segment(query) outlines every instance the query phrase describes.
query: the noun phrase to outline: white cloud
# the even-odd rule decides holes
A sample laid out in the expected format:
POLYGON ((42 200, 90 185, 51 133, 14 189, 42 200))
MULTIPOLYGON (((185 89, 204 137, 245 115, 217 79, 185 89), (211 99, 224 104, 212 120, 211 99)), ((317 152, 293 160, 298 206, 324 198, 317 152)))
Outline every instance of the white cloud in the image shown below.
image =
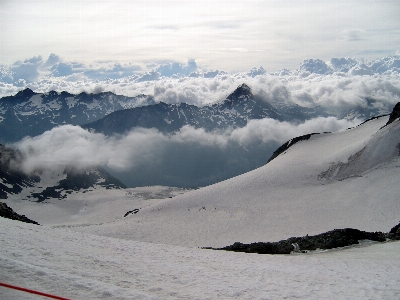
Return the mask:
POLYGON ((87 65, 81 63, 65 61, 53 53, 46 61, 39 57, 19 61, 8 67, 3 65, 0 69, 0 78, 4 78, 0 85, 0 96, 11 95, 28 86, 35 92, 64 91, 77 94, 83 91, 94 93, 109 91, 119 95, 134 96, 139 94, 154 95, 156 102, 175 103, 183 102, 200 106, 224 99, 238 86, 245 82, 251 87, 253 92, 271 103, 291 102, 308 107, 321 106, 328 109, 333 113, 341 110, 367 105, 366 98, 372 98, 380 101, 387 112, 400 100, 400 57, 397 55, 376 59, 370 62, 360 58, 334 58, 326 62, 315 59, 306 60, 300 65, 300 69, 291 71, 287 70, 268 75, 262 67, 252 68, 249 72, 232 74, 219 70, 210 71, 198 66, 191 58, 187 63, 167 62, 148 64, 142 67, 134 64, 119 64, 115 62, 103 62, 87 65), (16 79, 16 69, 26 78, 38 77, 39 79, 32 82, 25 78, 16 79), (190 72, 189 76, 182 75, 190 72), (149 71, 143 69, 151 67, 149 71))
POLYGON ((122 168, 128 168, 143 161, 149 161, 155 159, 152 154, 155 154, 155 149, 159 149, 159 144, 167 138, 157 131, 150 129, 137 129, 125 136, 121 136, 107 137, 102 134, 89 132, 78 126, 64 125, 53 129, 35 137, 27 137, 14 145, 26 156, 22 166, 24 171, 31 172, 37 169, 45 168, 50 169, 60 167, 70 166, 78 169, 82 169, 99 165, 106 166, 117 169, 122 168))
POLYGON ((292 138, 310 133, 331 132, 337 132, 357 125, 361 122, 358 120, 351 121, 343 120, 339 120, 334 117, 323 118, 323 117, 312 119, 298 125, 285 122, 280 122, 276 120, 267 118, 259 120, 251 120, 245 127, 233 130, 229 139, 245 146, 252 143, 259 142, 267 143, 273 141, 275 141, 282 144, 292 138))
POLYGON ((40 56, 36 56, 38 57, 33 57, 29 59, 25 59, 24 61, 18 61, 14 63, 10 66, 10 68, 13 74, 13 78, 14 80, 23 79, 29 82, 32 82, 38 79, 39 79, 39 68, 43 63, 42 57, 40 56))
MULTIPOLYGON (((331 118, 317 118, 298 125, 278 121, 271 119, 251 120, 246 127, 231 131, 219 132, 206 132, 203 128, 197 129, 186 125, 178 132, 172 135, 165 135, 154 129, 137 128, 124 135, 117 135, 109 137, 99 133, 92 133, 77 126, 67 125, 54 128, 37 137, 27 137, 14 145, 26 156, 22 166, 27 173, 38 169, 70 166, 79 169, 99 165, 106 166, 111 169, 118 170, 124 170, 144 165, 151 165, 164 164, 161 160, 168 149, 187 149, 187 151, 198 151, 202 148, 209 149, 216 149, 223 152, 229 157, 231 148, 237 145, 246 147, 251 144, 277 142, 281 144, 293 137, 314 132, 343 130, 358 123, 331 118)), ((213 150, 209 150, 211 155, 213 150)))

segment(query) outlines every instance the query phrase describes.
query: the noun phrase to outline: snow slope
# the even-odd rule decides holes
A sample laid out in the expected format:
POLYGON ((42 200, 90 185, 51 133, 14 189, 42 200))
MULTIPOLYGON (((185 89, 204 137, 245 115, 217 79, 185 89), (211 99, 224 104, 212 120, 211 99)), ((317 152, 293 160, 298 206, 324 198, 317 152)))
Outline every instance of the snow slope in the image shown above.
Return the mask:
POLYGON ((299 142, 265 166, 240 176, 145 207, 137 214, 106 225, 77 227, 76 230, 101 235, 159 243, 196 246, 225 246, 236 241, 245 243, 264 241, 276 241, 290 237, 316 234, 337 228, 350 227, 368 231, 387 231, 400 220, 400 204, 397 197, 400 184, 399 136, 400 122, 395 122, 380 130, 389 117, 382 117, 365 123, 353 129, 338 133, 314 135, 309 140, 299 142))
MULTIPOLYGON (((399 120, 381 129, 389 117, 381 117, 341 133, 313 135, 309 140, 298 142, 265 166, 229 180, 194 191, 156 187, 112 191, 96 190, 71 196, 64 200, 51 200, 47 203, 35 203, 14 199, 5 201, 16 211, 44 225, 38 226, 0 218, 0 281, 75 299, 274 299, 290 298, 311 299, 398 299, 400 295, 399 256, 400 242, 389 242, 314 253, 273 256, 208 250, 197 248, 201 246, 225 246, 234 242, 276 241, 292 236, 312 235, 336 228, 350 227, 370 231, 389 231, 400 219, 400 213, 398 196, 400 183, 399 135, 400 125, 399 120), (126 212, 138 208, 138 213, 123 217, 126 212)), ((18 292, 0 288, 0 299, 36 299, 18 292)))
MULTIPOLYGON (((398 299, 400 292, 399 260, 400 242, 395 242, 313 254, 287 255, 261 255, 197 249, 193 248, 149 243, 78 233, 71 230, 49 228, 0 218, 0 238, 1 242, 0 269, 0 281, 22 286, 74 299, 287 299, 398 299)), ((19 292, 0 287, 0 299, 40 299, 19 292)))

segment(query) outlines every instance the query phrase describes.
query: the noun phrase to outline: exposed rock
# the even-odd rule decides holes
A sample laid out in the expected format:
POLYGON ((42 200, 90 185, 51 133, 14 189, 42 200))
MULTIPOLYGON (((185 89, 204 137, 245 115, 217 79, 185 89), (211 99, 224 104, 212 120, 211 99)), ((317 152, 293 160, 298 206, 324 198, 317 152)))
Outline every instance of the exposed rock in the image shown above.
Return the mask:
POLYGON ((0 144, 0 199, 7 199, 9 194, 17 194, 21 192, 24 188, 28 187, 32 187, 40 181, 40 177, 36 175, 28 175, 19 170, 18 165, 22 161, 22 156, 20 152, 14 149, 5 146, 0 144))
POLYGON ((125 213, 124 217, 126 217, 130 214, 136 214, 141 210, 139 209, 134 209, 125 213))
POLYGON ((291 139, 282 145, 275 151, 274 151, 273 155, 269 158, 268 162, 270 162, 271 161, 284 152, 296 143, 300 141, 307 140, 309 140, 312 135, 319 134, 317 133, 310 133, 312 134, 308 134, 301 136, 296 137, 292 139, 291 139))
POLYGON ((9 218, 9 219, 16 220, 28 223, 32 223, 37 225, 41 225, 40 224, 32 220, 31 220, 24 215, 17 214, 17 213, 13 211, 13 209, 6 205, 8 204, 1 202, 0 203, 0 217, 9 218))
POLYGON ((341 229, 337 229, 313 236, 293 237, 286 240, 282 240, 278 242, 261 242, 246 244, 236 242, 232 245, 221 248, 207 248, 209 249, 262 254, 289 254, 292 252, 305 252, 320 249, 330 249, 348 246, 355 244, 359 244, 359 240, 370 240, 380 242, 384 242, 390 236, 394 239, 400 239, 400 224, 390 230, 395 232, 390 234, 379 232, 367 232, 356 229, 349 228, 341 229))
POLYGON ((388 122, 385 124, 387 125, 391 123, 397 119, 400 118, 400 102, 398 102, 393 109, 393 110, 390 115, 388 122))
POLYGON ((400 222, 399 224, 393 227, 387 235, 387 238, 394 240, 400 240, 400 222))

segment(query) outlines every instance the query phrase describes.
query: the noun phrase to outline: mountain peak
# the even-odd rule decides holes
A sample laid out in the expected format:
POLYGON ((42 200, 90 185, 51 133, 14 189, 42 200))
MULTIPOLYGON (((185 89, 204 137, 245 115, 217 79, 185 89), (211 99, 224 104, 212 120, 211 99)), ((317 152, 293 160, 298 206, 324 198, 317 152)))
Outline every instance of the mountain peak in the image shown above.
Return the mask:
POLYGON ((227 100, 233 101, 237 101, 242 98, 248 99, 248 98, 253 96, 250 88, 247 84, 243 83, 243 84, 237 87, 227 98, 227 100))
POLYGON ((16 95, 16 96, 21 97, 30 97, 34 95, 35 95, 35 91, 34 93, 30 88, 26 88, 26 89, 19 91, 16 95))
POLYGON ((251 94, 251 89, 247 84, 243 83, 242 85, 238 86, 234 92, 249 93, 251 94))

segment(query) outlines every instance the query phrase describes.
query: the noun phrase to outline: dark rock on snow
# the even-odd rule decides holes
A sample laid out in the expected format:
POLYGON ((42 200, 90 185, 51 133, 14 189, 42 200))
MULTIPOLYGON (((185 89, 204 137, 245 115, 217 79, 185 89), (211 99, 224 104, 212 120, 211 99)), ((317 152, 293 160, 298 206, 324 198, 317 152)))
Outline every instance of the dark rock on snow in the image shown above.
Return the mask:
POLYGON ((41 225, 40 224, 32 220, 31 220, 24 215, 17 214, 17 213, 13 211, 14 210, 5 204, 6 203, 0 202, 0 217, 8 218, 9 219, 16 220, 28 223, 32 223, 37 225, 41 225))
POLYGON ((229 246, 221 248, 208 248, 206 249, 221 250, 250 253, 267 254, 289 254, 292 252, 305 252, 320 249, 330 249, 348 246, 355 244, 359 244, 359 240, 369 240, 379 242, 383 242, 388 239, 395 240, 400 240, 400 223, 392 228, 389 233, 377 232, 367 232, 356 229, 349 228, 341 229, 337 229, 313 236, 293 237, 286 240, 282 240, 278 242, 260 242, 248 244, 237 242, 229 246))
POLYGON ((400 102, 398 102, 393 109, 390 115, 388 122, 385 124, 387 125, 391 123, 397 119, 400 118, 400 102))
POLYGON ((130 214, 136 214, 141 210, 139 209, 134 209, 125 213, 124 217, 126 217, 130 214))
POLYGON ((399 224, 393 227, 387 235, 388 238, 394 240, 400 240, 400 222, 399 224))
POLYGON ((301 141, 305 140, 309 140, 312 135, 318 134, 320 133, 310 133, 312 134, 308 134, 301 136, 296 137, 291 139, 282 145, 276 150, 274 151, 272 156, 269 158, 268 162, 272 161, 274 159, 281 154, 287 150, 292 146, 298 142, 301 141))

